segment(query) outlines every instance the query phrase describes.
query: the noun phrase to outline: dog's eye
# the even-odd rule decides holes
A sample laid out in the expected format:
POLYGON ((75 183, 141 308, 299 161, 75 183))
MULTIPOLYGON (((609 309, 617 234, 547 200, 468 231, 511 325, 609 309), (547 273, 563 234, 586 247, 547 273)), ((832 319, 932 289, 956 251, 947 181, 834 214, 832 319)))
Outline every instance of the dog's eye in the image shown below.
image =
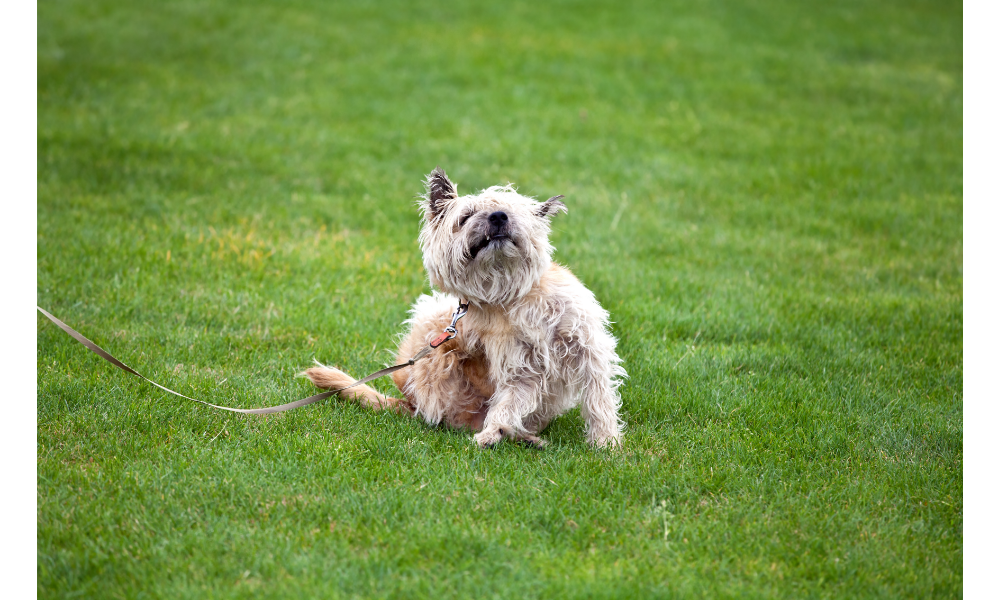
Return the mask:
POLYGON ((458 222, 458 227, 461 228, 468 220, 475 213, 471 212, 470 212, 463 214, 460 218, 458 222))

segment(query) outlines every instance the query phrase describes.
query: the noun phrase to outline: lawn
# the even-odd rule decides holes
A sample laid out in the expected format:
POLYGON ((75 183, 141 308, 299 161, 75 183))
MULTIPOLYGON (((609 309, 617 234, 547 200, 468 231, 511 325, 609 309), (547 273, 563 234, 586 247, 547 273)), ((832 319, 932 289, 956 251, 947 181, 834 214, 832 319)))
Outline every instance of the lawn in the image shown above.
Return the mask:
POLYGON ((416 241, 421 178, 440 164, 466 193, 508 181, 535 198, 563 194, 570 211, 553 222, 557 261, 571 268, 610 312, 629 379, 621 389, 627 433, 620 452, 588 447, 578 411, 560 417, 542 435, 552 443, 543 452, 511 444, 480 452, 468 434, 334 400, 267 418, 227 414, 166 394, 101 361, 40 316, 37 322, 37 590, 40 598, 449 597, 958 598, 963 594, 962 3, 954 1, 455 2, 129 2, 94 0, 38 3, 38 303, 135 368, 172 389, 217 403, 245 407, 279 404, 314 393, 296 374, 318 359, 360 376, 386 365, 411 301, 428 290, 416 241))

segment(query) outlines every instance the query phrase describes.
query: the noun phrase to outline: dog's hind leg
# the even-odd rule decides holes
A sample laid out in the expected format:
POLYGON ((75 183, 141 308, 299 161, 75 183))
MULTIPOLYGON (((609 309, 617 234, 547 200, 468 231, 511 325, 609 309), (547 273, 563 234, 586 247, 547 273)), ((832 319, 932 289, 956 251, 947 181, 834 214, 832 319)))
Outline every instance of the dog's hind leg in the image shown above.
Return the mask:
MULTIPOLYGON (((362 405, 376 410, 393 408, 412 415, 412 408, 408 402, 385 396, 366 385, 361 385, 337 393, 342 398, 355 400, 362 405)), ((306 370, 302 374, 311 380, 316 387, 323 389, 336 389, 348 386, 356 380, 340 370, 321 365, 306 370)))
MULTIPOLYGON (((436 425, 440 423, 456 428, 468 428, 474 431, 481 430, 486 414, 486 404, 493 387, 477 375, 486 370, 480 366, 479 361, 470 358, 457 348, 457 342, 453 340, 443 344, 427 357, 411 366, 393 373, 393 379, 415 413, 431 424, 436 425)), ((400 363, 424 343, 418 330, 416 335, 409 336, 401 342, 400 363)))
MULTIPOLYGON (((458 322, 458 338, 447 341, 411 366, 392 373, 393 380, 413 409, 414 415, 433 425, 444 424, 450 427, 481 430, 486 414, 486 402, 493 393, 493 387, 489 380, 487 367, 481 359, 470 356, 462 344, 464 323, 458 322)), ((431 296, 421 296, 414 305, 408 331, 400 341, 397 362, 402 363, 419 353, 449 325, 458 299, 438 294, 431 296)))

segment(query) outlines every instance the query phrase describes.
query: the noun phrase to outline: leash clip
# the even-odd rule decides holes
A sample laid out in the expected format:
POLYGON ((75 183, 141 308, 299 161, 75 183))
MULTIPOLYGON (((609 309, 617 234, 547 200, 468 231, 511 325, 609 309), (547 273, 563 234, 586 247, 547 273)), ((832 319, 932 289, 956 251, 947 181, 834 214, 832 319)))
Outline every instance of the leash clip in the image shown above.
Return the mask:
POLYGON ((451 323, 445 330, 454 333, 452 334, 457 334, 455 327, 458 321, 467 314, 468 310, 469 302, 464 303, 464 304, 460 302, 458 308, 453 315, 451 323))
POLYGON ((436 348, 445 342, 455 338, 457 335, 457 331, 456 326, 458 321, 467 314, 469 303, 467 302, 463 304, 460 300, 458 308, 452 316, 451 324, 444 329, 444 332, 429 344, 431 348, 436 348))

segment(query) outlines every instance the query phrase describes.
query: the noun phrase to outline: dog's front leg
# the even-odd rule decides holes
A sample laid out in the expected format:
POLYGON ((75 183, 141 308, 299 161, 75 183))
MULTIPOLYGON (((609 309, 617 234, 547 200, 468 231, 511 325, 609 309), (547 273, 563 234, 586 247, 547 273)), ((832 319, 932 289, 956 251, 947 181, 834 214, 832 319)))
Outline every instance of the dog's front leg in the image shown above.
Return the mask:
POLYGON ((581 406, 581 414, 587 426, 587 438, 589 442, 598 447, 621 447, 621 432, 623 423, 619 415, 621 400, 616 390, 616 386, 611 376, 605 373, 596 373, 591 376, 584 390, 581 406))
POLYGON ((541 397, 541 381, 534 378, 523 378, 498 387, 490 401, 482 431, 473 437, 480 448, 496 445, 505 438, 520 440, 539 447, 546 445, 543 441, 525 428, 523 418, 536 409, 541 397))

